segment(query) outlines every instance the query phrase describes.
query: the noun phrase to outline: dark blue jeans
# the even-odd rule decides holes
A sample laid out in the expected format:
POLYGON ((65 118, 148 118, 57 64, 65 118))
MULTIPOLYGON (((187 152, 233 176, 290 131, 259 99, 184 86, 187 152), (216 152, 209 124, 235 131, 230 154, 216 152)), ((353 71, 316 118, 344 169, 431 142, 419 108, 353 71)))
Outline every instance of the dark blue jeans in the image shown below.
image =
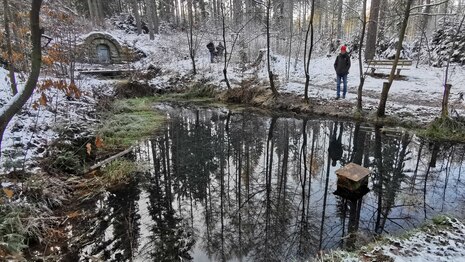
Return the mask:
POLYGON ((343 98, 345 98, 347 90, 347 74, 343 75, 337 75, 337 98, 341 97, 340 96, 340 92, 341 78, 343 82, 343 98))

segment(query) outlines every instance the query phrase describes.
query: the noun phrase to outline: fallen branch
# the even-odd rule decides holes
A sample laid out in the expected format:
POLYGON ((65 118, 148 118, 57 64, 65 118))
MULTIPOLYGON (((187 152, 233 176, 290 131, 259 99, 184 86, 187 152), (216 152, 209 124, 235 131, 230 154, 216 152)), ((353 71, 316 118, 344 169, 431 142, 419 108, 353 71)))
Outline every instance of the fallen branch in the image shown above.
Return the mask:
POLYGON ((118 158, 127 154, 132 151, 132 149, 134 148, 130 147, 129 148, 121 152, 106 159, 96 164, 92 165, 89 169, 84 172, 84 174, 86 174, 95 170, 101 167, 102 166, 107 164, 118 158))

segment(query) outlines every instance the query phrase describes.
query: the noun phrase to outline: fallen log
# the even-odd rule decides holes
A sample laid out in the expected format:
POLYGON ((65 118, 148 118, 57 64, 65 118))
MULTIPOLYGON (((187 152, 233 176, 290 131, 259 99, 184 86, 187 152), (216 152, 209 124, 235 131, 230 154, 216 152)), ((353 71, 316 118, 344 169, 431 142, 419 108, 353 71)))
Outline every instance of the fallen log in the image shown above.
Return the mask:
POLYGON ((133 147, 129 147, 129 148, 110 157, 93 165, 83 173, 86 174, 95 170, 111 162, 117 158, 118 158, 127 154, 132 151, 133 147))

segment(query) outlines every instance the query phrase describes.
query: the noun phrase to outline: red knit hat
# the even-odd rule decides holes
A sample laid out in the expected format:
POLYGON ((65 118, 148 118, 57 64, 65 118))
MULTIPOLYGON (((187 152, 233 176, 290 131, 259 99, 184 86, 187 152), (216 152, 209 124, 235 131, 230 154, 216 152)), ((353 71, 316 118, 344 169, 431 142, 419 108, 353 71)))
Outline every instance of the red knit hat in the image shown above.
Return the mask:
POLYGON ((342 47, 341 45, 341 52, 345 51, 343 52, 345 52, 347 48, 347 47, 343 45, 342 47))

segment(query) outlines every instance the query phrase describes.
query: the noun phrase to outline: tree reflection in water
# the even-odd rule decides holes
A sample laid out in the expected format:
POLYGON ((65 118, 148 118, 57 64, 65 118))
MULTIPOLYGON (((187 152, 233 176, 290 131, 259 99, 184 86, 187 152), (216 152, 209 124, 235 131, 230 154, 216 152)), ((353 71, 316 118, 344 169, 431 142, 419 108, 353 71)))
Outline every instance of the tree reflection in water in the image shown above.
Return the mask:
MULTIPOLYGON (((129 186, 101 201, 99 207, 102 214, 113 217, 109 222, 98 221, 93 236, 97 239, 108 238, 108 227, 113 227, 113 250, 128 260, 178 261, 192 258, 196 261, 276 261, 303 260, 315 256, 320 250, 338 247, 353 248, 363 243, 364 237, 374 234, 397 233, 420 224, 425 220, 443 212, 463 216, 465 209, 465 186, 460 177, 465 150, 463 145, 428 143, 406 133, 381 127, 371 127, 365 124, 317 119, 297 119, 282 117, 268 117, 248 112, 231 112, 226 109, 212 109, 167 107, 168 119, 165 130, 146 142, 142 142, 134 154, 136 161, 147 164, 146 172, 136 176, 129 186), (335 171, 350 161, 373 170, 369 185, 371 191, 357 199, 341 197, 333 194, 337 189, 335 171), (124 222, 127 217, 131 218, 131 223, 124 222)), ((109 250, 107 242, 102 241, 98 244, 82 248, 88 253, 98 254, 102 250, 109 250)))

